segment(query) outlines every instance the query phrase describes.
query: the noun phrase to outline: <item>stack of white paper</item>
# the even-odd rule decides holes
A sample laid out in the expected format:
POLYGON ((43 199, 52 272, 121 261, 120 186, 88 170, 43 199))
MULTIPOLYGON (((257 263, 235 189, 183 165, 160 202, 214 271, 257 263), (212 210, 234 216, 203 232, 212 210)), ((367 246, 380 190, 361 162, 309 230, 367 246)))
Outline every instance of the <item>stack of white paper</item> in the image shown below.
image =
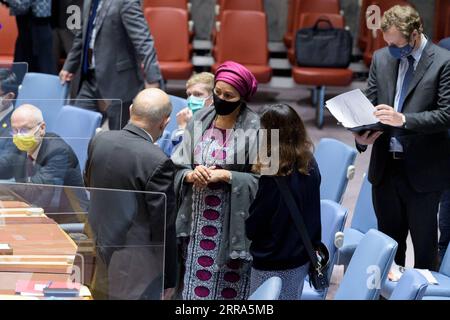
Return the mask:
POLYGON ((380 121, 374 116, 375 108, 373 105, 361 91, 360 88, 343 94, 326 101, 326 106, 334 117, 346 128, 353 128, 362 126, 375 124, 380 121))

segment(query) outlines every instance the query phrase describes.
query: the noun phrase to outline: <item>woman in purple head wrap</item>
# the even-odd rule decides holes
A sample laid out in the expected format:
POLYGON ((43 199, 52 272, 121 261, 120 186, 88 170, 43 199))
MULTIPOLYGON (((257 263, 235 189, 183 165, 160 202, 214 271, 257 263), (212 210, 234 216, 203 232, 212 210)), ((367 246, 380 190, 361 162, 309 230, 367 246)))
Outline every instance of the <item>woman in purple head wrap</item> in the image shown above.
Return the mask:
POLYGON ((177 168, 175 179, 175 188, 178 206, 177 225, 177 236, 181 239, 185 273, 180 281, 183 299, 206 299, 211 300, 234 299, 242 300, 247 298, 249 290, 249 276, 251 256, 248 251, 250 243, 245 234, 245 220, 248 216, 248 210, 256 194, 259 177, 251 172, 252 164, 256 163, 257 132, 259 128, 259 116, 248 108, 246 103, 256 92, 257 82, 250 70, 235 62, 227 61, 217 69, 213 94, 214 105, 198 110, 187 127, 182 141, 173 154, 172 159, 177 168))

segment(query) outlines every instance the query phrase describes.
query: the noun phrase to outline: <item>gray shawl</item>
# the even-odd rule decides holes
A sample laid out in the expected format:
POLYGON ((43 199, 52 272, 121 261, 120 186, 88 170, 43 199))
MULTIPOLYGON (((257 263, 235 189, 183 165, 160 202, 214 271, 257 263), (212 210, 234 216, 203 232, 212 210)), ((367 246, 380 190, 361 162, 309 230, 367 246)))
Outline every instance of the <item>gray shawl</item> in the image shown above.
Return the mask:
MULTIPOLYGON (((235 154, 233 164, 228 164, 223 168, 232 172, 231 191, 229 209, 225 214, 222 236, 219 248, 217 265, 221 266, 225 264, 231 259, 239 259, 251 260, 249 249, 250 243, 246 236, 245 229, 245 221, 249 214, 248 210, 256 194, 259 176, 250 172, 251 168, 249 157, 256 155, 257 143, 257 137, 250 135, 244 144, 234 143, 235 154), (245 155, 245 161, 236 161, 236 154, 245 155)), ((210 106, 197 112, 186 128, 183 140, 172 155, 172 160, 176 166, 175 185, 178 213, 176 223, 177 237, 188 237, 191 233, 193 217, 192 206, 192 200, 193 188, 192 184, 185 184, 184 179, 187 173, 193 169, 194 148, 201 139, 203 134, 211 125, 216 115, 214 107, 210 106), (202 124, 194 128, 195 123, 199 124, 199 120, 202 124)), ((259 116, 243 104, 234 129, 237 130, 232 138, 241 140, 243 131, 250 129, 258 130, 260 126, 259 116), (239 132, 238 128, 244 130, 239 132)))

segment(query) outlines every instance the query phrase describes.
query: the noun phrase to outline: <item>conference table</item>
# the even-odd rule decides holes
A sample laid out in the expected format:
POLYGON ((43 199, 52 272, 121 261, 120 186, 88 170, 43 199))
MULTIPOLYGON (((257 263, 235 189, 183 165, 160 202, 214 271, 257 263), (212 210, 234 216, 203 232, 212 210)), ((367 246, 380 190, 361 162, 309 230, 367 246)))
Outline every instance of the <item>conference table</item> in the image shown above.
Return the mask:
MULTIPOLYGON (((42 208, 33 207, 11 191, 6 198, 2 189, 0 198, 9 200, 0 200, 0 299, 47 299, 45 297, 27 292, 17 293, 17 289, 21 283, 21 287, 28 285, 33 289, 45 283, 50 285, 55 283, 71 285, 80 273, 74 263, 77 256, 77 245, 65 231, 53 220, 47 216, 42 208)), ((80 297, 74 297, 69 299, 91 299, 91 295, 87 287, 81 284, 80 297)))

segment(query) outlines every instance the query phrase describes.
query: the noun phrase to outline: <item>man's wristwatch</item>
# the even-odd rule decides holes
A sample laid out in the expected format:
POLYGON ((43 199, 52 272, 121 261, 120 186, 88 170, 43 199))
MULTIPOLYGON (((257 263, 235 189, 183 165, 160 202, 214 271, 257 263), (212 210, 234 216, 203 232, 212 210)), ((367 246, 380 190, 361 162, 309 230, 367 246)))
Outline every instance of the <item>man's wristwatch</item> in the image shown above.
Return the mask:
POLYGON ((404 114, 402 114, 402 119, 403 123, 401 127, 404 128, 406 128, 406 118, 404 114))

